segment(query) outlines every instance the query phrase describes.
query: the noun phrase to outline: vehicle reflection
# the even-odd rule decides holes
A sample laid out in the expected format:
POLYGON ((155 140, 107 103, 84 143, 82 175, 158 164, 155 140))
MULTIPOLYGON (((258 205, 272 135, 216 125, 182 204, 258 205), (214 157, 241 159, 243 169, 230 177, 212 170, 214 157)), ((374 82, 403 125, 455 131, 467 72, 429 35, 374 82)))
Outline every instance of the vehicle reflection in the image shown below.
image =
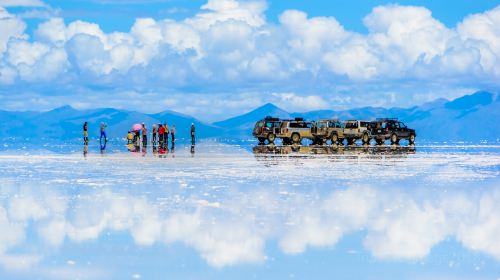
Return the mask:
POLYGON ((282 146, 276 145, 258 145, 253 147, 253 152, 256 157, 262 156, 277 155, 307 156, 312 155, 332 155, 345 156, 347 157, 352 156, 356 157, 365 155, 370 156, 403 156, 416 153, 416 146, 401 146, 397 145, 385 146, 371 146, 367 145, 363 146, 344 146, 340 145, 328 146, 316 146, 286 145, 282 146))

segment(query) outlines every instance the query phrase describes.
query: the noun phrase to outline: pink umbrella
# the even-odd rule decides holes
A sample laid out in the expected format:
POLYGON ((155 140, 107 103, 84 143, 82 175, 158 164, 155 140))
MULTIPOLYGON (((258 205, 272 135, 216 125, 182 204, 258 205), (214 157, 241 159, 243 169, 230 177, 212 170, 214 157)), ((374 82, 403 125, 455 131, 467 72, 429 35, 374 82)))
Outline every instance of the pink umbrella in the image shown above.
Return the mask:
POLYGON ((132 127, 132 131, 138 131, 142 129, 142 125, 140 124, 134 124, 132 127))

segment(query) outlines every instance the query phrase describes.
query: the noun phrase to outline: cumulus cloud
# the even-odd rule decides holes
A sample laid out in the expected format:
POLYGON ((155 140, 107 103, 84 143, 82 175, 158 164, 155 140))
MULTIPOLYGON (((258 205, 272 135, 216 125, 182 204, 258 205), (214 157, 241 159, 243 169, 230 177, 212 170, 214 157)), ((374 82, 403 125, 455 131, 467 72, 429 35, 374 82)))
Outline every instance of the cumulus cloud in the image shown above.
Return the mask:
MULTIPOLYGON (((52 17, 36 26, 33 36, 27 34, 24 20, 0 7, 0 84, 13 88, 17 84, 24 84, 28 88, 40 88, 40 84, 66 91, 67 87, 83 89, 97 85, 126 90, 148 89, 143 91, 183 92, 187 88, 197 92, 234 92, 238 94, 250 91, 283 92, 295 92, 298 96, 313 95, 304 104, 319 104, 326 100, 329 106, 335 105, 325 97, 338 97, 345 87, 360 87, 352 93, 352 100, 381 100, 372 96, 385 94, 385 85, 393 85, 391 91, 396 93, 400 82, 429 86, 442 83, 449 90, 481 87, 498 88, 500 79, 500 33, 499 29, 500 7, 466 17, 454 27, 449 28, 433 17, 429 8, 413 6, 389 5, 375 7, 362 21, 369 31, 365 34, 347 30, 335 17, 310 17, 304 12, 296 10, 283 11, 277 24, 268 22, 265 17, 266 1, 209 0, 195 15, 180 20, 166 19, 138 18, 127 32, 104 32, 98 24, 82 21, 65 22, 62 18, 52 17)), ((410 99, 409 94, 396 94, 396 100, 410 99)))

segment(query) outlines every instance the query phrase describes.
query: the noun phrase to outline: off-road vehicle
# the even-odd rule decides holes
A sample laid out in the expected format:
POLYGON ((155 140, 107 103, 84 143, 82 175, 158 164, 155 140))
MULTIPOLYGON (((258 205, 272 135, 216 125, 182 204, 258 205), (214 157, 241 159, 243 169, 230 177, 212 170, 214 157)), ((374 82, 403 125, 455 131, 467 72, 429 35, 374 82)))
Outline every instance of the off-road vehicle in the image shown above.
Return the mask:
POLYGON ((396 118, 385 118, 379 119, 371 123, 372 130, 372 134, 376 141, 379 145, 383 144, 386 140, 390 139, 391 144, 398 144, 400 139, 408 139, 410 144, 414 144, 416 136, 415 130, 407 127, 404 123, 400 121, 396 118))
POLYGON ((314 138, 314 142, 320 145, 324 143, 328 140, 331 140, 331 144, 334 145, 338 143, 342 143, 344 139, 344 124, 336 119, 332 119, 330 120, 321 120, 313 122, 313 125, 311 129, 311 132, 314 138))
POLYGON ((276 137, 280 130, 281 122, 280 118, 275 118, 268 116, 261 120, 257 121, 253 130, 253 136, 257 138, 262 145, 266 139, 270 145, 272 143, 275 141, 276 137))
POLYGON ((353 144, 356 140, 361 139, 364 145, 369 143, 372 137, 371 134, 371 127, 370 122, 361 120, 348 120, 344 122, 344 136, 347 141, 349 145, 353 144))
POLYGON ((280 133, 276 136, 283 139, 283 144, 297 144, 301 143, 302 139, 306 138, 307 139, 315 139, 311 133, 312 122, 305 122, 302 118, 296 118, 293 120, 284 120, 281 122, 280 133))

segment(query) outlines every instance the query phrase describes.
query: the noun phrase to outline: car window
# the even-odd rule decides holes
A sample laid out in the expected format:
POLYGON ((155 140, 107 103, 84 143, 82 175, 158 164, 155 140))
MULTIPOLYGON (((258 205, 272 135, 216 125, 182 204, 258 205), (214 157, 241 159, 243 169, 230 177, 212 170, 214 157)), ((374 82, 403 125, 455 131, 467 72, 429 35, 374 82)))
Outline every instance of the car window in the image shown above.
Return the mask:
POLYGON ((307 123, 306 122, 305 127, 310 128, 312 127, 312 123, 307 123))
POLYGON ((263 127, 263 122, 258 122, 256 125, 256 127, 260 127, 259 128, 263 127))
POLYGON ((406 125, 404 123, 400 122, 398 123, 400 128, 406 128, 406 125))
POLYGON ((357 128, 357 122, 349 122, 347 123, 346 124, 346 128, 357 128))
POLYGON ((266 125, 267 128, 272 128, 273 124, 271 122, 267 122, 266 125))

